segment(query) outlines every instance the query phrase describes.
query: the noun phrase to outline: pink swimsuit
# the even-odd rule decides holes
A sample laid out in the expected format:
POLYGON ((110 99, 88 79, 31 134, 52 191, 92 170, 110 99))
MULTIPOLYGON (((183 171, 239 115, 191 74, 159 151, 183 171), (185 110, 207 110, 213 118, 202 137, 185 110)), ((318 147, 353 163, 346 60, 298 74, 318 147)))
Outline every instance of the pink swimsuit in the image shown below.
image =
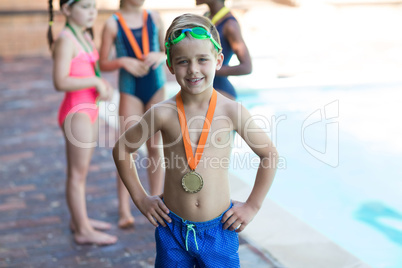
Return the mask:
MULTIPOLYGON (((71 113, 83 113, 88 114, 92 124, 97 120, 99 109, 97 105, 97 100, 98 94, 95 88, 87 88, 65 93, 65 97, 60 106, 58 120, 61 128, 67 116, 71 113)), ((83 48, 73 34, 68 30, 63 30, 62 34, 64 34, 73 40, 76 45, 79 49, 78 55, 71 60, 69 77, 90 77, 95 76, 94 65, 99 58, 99 55, 91 40, 93 51, 90 53, 85 52, 83 48)))

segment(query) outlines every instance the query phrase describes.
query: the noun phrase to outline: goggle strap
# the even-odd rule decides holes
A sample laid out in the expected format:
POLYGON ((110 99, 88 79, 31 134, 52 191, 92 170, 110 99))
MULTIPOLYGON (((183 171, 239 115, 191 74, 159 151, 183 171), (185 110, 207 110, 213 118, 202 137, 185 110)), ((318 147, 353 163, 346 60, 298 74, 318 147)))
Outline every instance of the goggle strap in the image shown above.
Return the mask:
POLYGON ((172 40, 170 36, 165 44, 165 46, 167 50, 167 58, 168 66, 171 66, 170 57, 169 52, 171 44, 176 44, 181 41, 186 37, 186 32, 189 32, 191 36, 197 39, 201 40, 210 39, 214 46, 218 52, 221 48, 221 47, 218 42, 215 41, 212 36, 210 32, 209 32, 205 29, 201 27, 197 27, 190 29, 191 28, 183 29, 181 33, 178 37, 177 37, 173 39, 172 40), (197 34, 194 30, 199 31, 201 30, 202 32, 201 34, 197 34))

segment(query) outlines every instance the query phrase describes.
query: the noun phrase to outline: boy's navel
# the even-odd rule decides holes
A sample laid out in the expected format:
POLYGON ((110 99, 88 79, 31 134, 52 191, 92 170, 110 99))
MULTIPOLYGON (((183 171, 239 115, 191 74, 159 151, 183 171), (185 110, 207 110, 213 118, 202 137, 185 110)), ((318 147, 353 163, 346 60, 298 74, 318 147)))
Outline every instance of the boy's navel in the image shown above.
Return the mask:
POLYGON ((196 208, 197 207, 199 207, 199 202, 197 200, 195 203, 196 208))

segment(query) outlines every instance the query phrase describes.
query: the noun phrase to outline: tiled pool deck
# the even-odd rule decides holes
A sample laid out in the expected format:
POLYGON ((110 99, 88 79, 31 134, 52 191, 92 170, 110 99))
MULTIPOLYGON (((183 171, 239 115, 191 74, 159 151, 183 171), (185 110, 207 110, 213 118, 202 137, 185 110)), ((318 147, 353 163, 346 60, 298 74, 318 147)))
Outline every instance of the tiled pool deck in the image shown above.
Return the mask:
MULTIPOLYGON (((115 245, 105 247, 81 246, 74 243, 68 226, 69 216, 65 200, 65 163, 64 140, 57 124, 57 110, 63 95, 54 90, 51 77, 51 60, 47 58, 23 58, 0 62, 0 238, 0 267, 152 267, 155 255, 154 228, 133 205, 132 211, 136 218, 135 228, 123 231, 114 226, 109 233, 118 236, 119 240, 115 245)), ((91 217, 104 220, 115 224, 118 218, 115 173, 115 168, 111 156, 114 131, 100 119, 100 142, 100 146, 96 148, 91 165, 87 185, 88 210, 91 217)), ((272 258, 242 238, 240 252, 243 267, 281 267, 272 258)), ((146 178, 146 171, 139 169, 141 179, 146 178)), ((114 80, 111 74, 107 79, 114 80)))

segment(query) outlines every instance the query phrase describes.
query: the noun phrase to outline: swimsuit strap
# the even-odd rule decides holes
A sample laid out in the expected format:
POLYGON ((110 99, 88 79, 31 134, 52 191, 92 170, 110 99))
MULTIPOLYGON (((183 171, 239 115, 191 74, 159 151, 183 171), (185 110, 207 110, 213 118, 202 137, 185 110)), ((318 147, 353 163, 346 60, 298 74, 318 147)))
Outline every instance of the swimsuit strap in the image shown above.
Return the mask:
POLYGON ((211 19, 212 24, 214 24, 214 25, 220 20, 227 14, 230 12, 230 9, 225 6, 223 6, 211 19))
POLYGON ((142 13, 142 18, 143 20, 141 40, 136 40, 136 39, 133 34, 131 29, 129 28, 124 19, 124 18, 120 12, 116 12, 115 14, 117 18, 119 23, 123 30, 123 32, 128 40, 131 47, 131 48, 136 56, 136 58, 143 60, 149 53, 150 49, 149 45, 149 41, 148 24, 147 26, 148 18, 148 14, 147 10, 144 9, 142 13), (142 42, 142 51, 138 43, 142 42))
POLYGON ((88 32, 85 32, 84 34, 84 38, 87 39, 85 40, 91 44, 91 48, 93 52, 95 50, 94 47, 95 49, 95 44, 88 32))
POLYGON ((236 21, 237 21, 235 17, 232 15, 228 17, 222 20, 223 21, 218 24, 219 25, 224 25, 227 21, 232 19, 236 21))
POLYGON ((60 35, 64 35, 66 36, 73 41, 75 45, 79 50, 79 52, 81 52, 86 53, 84 49, 72 32, 70 30, 64 29, 60 34, 60 35))

